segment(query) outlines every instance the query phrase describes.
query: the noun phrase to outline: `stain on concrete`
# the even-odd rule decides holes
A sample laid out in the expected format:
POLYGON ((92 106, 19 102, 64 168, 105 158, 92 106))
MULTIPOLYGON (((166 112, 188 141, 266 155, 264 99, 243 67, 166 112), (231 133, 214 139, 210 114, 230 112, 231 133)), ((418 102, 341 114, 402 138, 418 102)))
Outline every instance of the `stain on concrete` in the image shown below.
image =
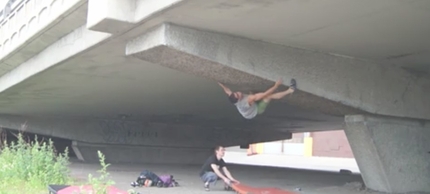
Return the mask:
POLYGON ((404 67, 400 67, 404 70, 419 78, 426 77, 430 79, 429 76, 430 78, 430 68, 427 69, 429 70, 427 70, 423 68, 416 68, 404 67))
POLYGON ((419 53, 414 52, 412 53, 406 53, 390 56, 386 57, 387 60, 396 59, 402 58, 410 56, 417 54, 419 53))
POLYGON ((197 76, 203 77, 220 82, 232 87, 234 89, 239 89, 245 92, 249 92, 256 89, 264 90, 272 86, 275 82, 252 75, 243 72, 224 65, 219 64, 219 63, 194 56, 184 52, 173 49, 163 45, 161 45, 148 50, 147 51, 134 54, 135 57, 157 64, 173 69, 197 76))
POLYGON ((240 5, 231 3, 232 2, 224 2, 217 4, 209 8, 214 9, 228 10, 233 9, 240 7, 240 5))
POLYGON ((141 140, 150 138, 154 139, 159 137, 158 132, 154 130, 149 130, 136 123, 132 122, 128 122, 123 120, 102 120, 98 122, 101 129, 103 139, 107 143, 114 143, 127 144, 132 143, 133 140, 137 138, 141 140))

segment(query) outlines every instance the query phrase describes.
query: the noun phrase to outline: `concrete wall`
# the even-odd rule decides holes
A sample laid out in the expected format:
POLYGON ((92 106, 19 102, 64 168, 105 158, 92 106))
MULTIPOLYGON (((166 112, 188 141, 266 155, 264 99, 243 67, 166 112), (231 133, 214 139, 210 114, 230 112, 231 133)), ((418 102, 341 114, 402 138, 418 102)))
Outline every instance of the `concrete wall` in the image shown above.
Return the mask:
POLYGON ((276 154, 295 155, 303 155, 305 147, 304 144, 300 143, 287 143, 280 141, 276 141, 274 142, 270 142, 264 143, 263 149, 263 153, 268 154, 276 154))
POLYGON ((0 123, 5 127, 11 129, 21 129, 23 124, 25 124, 25 131, 33 133, 74 140, 75 144, 74 148, 76 155, 81 156, 81 159, 90 162, 97 162, 97 150, 102 150, 106 156, 106 160, 112 162, 147 162, 168 163, 177 160, 181 163, 189 163, 194 162, 199 163, 207 157, 213 147, 217 145, 227 146, 244 145, 252 143, 291 138, 291 133, 272 130, 248 130, 232 128, 166 123, 162 123, 139 120, 107 119, 72 119, 29 117, 0 116, 0 123), (180 161, 177 157, 182 157, 180 161))
MULTIPOLYGON (((329 157, 346 158, 354 158, 354 156, 346 136, 344 130, 331 130, 333 131, 314 132, 310 133, 310 137, 306 137, 304 133, 293 133, 291 139, 254 144, 254 152, 257 152, 257 154, 279 154, 303 156, 329 157)), ((241 149, 238 147, 230 147, 227 151, 242 152, 252 152, 248 149, 241 149)))
POLYGON ((334 130, 336 131, 313 132, 311 134, 313 141, 313 156, 328 157, 352 158, 354 158, 354 156, 346 136, 344 130, 334 130))
POLYGON ((282 141, 265 142, 262 146, 262 150, 261 148, 262 153, 269 154, 279 154, 292 155, 296 155, 300 156, 305 154, 306 146, 304 143, 304 137, 303 133, 293 133, 291 139, 281 140, 282 141))
POLYGON ((75 153, 80 160, 92 163, 98 162, 98 157, 97 152, 99 151, 103 153, 108 163, 125 163, 166 164, 201 164, 213 153, 212 148, 188 148, 173 146, 141 146, 123 145, 101 144, 93 144, 74 141, 72 146, 75 153))

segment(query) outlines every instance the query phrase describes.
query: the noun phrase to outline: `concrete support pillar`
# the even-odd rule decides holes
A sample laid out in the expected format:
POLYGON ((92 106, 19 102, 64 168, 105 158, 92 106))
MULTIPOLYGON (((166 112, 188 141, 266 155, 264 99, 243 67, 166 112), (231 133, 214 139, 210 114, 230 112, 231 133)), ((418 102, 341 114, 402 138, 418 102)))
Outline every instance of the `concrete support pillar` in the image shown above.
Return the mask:
POLYGON ((405 120, 397 118, 386 118, 361 115, 345 116, 346 127, 345 132, 350 144, 359 167, 365 183, 368 188, 373 190, 394 193, 419 192, 430 192, 430 122, 426 122, 413 120, 405 120))
POLYGON ((134 23, 136 0, 89 0, 88 5, 87 28, 91 30, 110 33, 115 34, 119 33, 131 27, 134 23))

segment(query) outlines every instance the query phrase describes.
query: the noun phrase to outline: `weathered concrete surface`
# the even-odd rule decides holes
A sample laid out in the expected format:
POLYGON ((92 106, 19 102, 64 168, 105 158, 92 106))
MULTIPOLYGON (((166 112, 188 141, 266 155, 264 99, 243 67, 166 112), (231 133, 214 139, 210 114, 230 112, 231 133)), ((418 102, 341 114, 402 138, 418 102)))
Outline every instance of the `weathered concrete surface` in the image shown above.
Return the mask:
POLYGON ((396 193, 415 192, 430 192, 430 122, 414 120, 403 120, 396 118, 387 118, 358 115, 354 115, 345 117, 346 127, 345 131, 364 180, 368 188, 379 191, 396 193))
POLYGON ((270 105, 266 114, 254 121, 244 121, 231 104, 229 104, 225 95, 217 84, 211 81, 198 79, 163 67, 144 64, 139 60, 122 57, 115 50, 123 50, 125 46, 112 51, 99 46, 106 43, 112 36, 106 33, 91 31, 82 26, 50 46, 34 57, 0 78, 0 112, 6 115, 21 115, 31 117, 35 115, 48 116, 61 118, 76 117, 117 118, 118 114, 124 113, 132 115, 133 119, 157 119, 161 123, 178 123, 196 125, 229 127, 246 129, 253 128, 278 130, 283 131, 328 130, 341 128, 342 117, 334 117, 315 112, 306 111, 290 106, 286 103, 274 103, 270 105), (161 81, 159 75, 164 75, 161 81), (127 64, 127 69, 122 65, 127 64), (110 55, 105 53, 117 53, 110 55))
POLYGON ((102 1, 98 0, 88 0, 88 7, 87 28, 91 30, 104 32, 114 34, 118 33, 133 26, 134 22, 135 4, 137 0, 106 0, 102 1))
POLYGON ((157 0, 106 0, 102 1, 98 0, 88 0, 88 17, 87 28, 91 30, 109 33, 115 35, 119 35, 132 28, 138 23, 144 21, 152 16, 161 12, 165 12, 169 9, 173 8, 178 4, 185 0, 165 0, 161 1, 157 0))
POLYGON ((74 140, 73 150, 80 159, 89 162, 97 162, 97 150, 103 151, 106 155, 107 161, 114 162, 127 162, 134 163, 138 162, 151 163, 168 163, 195 164, 192 162, 204 160, 210 150, 217 145, 227 146, 244 145, 257 142, 272 141, 291 138, 291 132, 282 132, 274 130, 267 130, 252 128, 245 129, 239 128, 217 127, 216 125, 208 126, 193 126, 189 124, 159 123, 150 120, 140 121, 134 121, 118 119, 67 119, 51 118, 29 117, 17 117, 2 115, 0 121, 2 127, 19 130, 24 126, 25 132, 40 134, 74 140))
MULTIPOLYGON (((74 153, 78 156, 81 161, 92 163, 99 163, 97 152, 100 151, 106 156, 106 162, 113 163, 137 163, 160 164, 201 164, 201 161, 205 161, 210 154, 213 153, 213 147, 197 147, 193 148, 191 147, 169 146, 139 146, 127 145, 99 144, 95 144, 78 142, 74 142, 73 149, 74 153)), ((200 137, 196 136, 191 139, 197 139, 200 137)))
POLYGON ((299 106, 317 108, 321 111, 337 115, 354 114, 355 109, 377 114, 404 117, 430 119, 430 102, 426 98, 430 93, 430 80, 416 77, 409 73, 400 69, 361 60, 288 47, 224 34, 190 28, 169 23, 165 23, 151 30, 128 43, 126 54, 132 56, 177 70, 227 83, 240 85, 240 80, 249 80, 252 76, 255 81, 248 83, 255 85, 256 81, 265 84, 264 80, 276 80, 280 77, 287 81, 293 78, 298 79, 300 90, 322 98, 309 97, 313 100, 308 100, 307 95, 293 101, 299 104, 299 106), (336 102, 327 104, 328 100, 336 102))
POLYGON ((25 126, 27 131, 33 133, 75 140, 83 142, 99 144, 136 145, 182 147, 211 147, 217 145, 232 146, 258 142, 263 141, 272 141, 291 138, 291 133, 272 130, 257 130, 253 128, 244 129, 240 128, 232 128, 212 126, 195 126, 188 124, 160 123, 151 121, 144 121, 113 119, 75 119, 69 118, 65 119, 55 118, 27 117, 16 117, 1 115, 0 122, 3 127, 18 130, 25 126))
MULTIPOLYGON (((305 3, 269 0, 262 2, 240 0, 234 2, 221 0, 207 1, 185 0, 170 0, 166 1, 138 0, 133 14, 115 10, 116 1, 104 10, 106 14, 97 15, 97 0, 88 1, 88 24, 99 25, 99 31, 105 30, 116 34, 84 30, 81 37, 74 31, 55 44, 69 47, 49 47, 14 70, 4 78, 6 85, 0 84, 0 114, 37 115, 67 117, 114 117, 122 113, 129 114, 136 118, 151 115, 164 116, 185 114, 207 118, 227 124, 230 118, 240 122, 242 118, 228 101, 214 80, 195 76, 125 55, 125 49, 131 40, 166 22, 203 30, 197 33, 215 32, 220 39, 194 40, 182 42, 173 38, 192 39, 183 32, 176 35, 167 34, 178 48, 202 47, 199 43, 211 45, 196 54, 190 49, 179 52, 170 45, 165 48, 164 54, 172 59, 189 55, 190 61, 223 65, 219 70, 230 77, 241 77, 239 84, 229 84, 247 90, 263 90, 279 76, 284 76, 286 84, 291 77, 298 77, 300 91, 282 101, 271 105, 265 115, 256 119, 260 125, 268 123, 292 131, 309 131, 338 129, 342 127, 343 114, 359 114, 358 108, 378 114, 427 117, 428 103, 418 94, 427 92, 422 76, 411 83, 403 98, 399 96, 409 78, 402 81, 404 74, 394 67, 365 62, 352 58, 359 57, 370 59, 381 58, 398 53, 416 50, 411 46, 401 47, 420 38, 419 50, 426 50, 428 41, 419 35, 404 34, 404 26, 412 23, 404 20, 427 19, 428 13, 413 9, 426 7, 427 3, 422 1, 403 1, 395 0, 374 2, 366 0, 358 2, 350 0, 340 1, 309 1, 305 3), (367 21, 382 21, 392 36, 369 34, 357 40, 358 31, 364 29, 374 29, 380 24, 367 21), (103 28, 104 20, 135 24, 118 32, 103 28), (229 64, 223 48, 233 49, 232 62, 239 68, 235 70, 224 65, 229 64), (395 39, 405 44, 385 46, 384 42, 389 42, 396 34, 402 36, 395 39), (354 27, 354 34, 347 29, 333 30, 345 25, 354 27), (344 50, 351 58, 326 53, 343 53, 344 50), (234 42, 215 43, 225 37, 234 42), (364 42, 373 44, 365 50, 361 49, 364 42), (211 58, 206 56, 218 49, 219 53, 211 58), (334 115, 339 117, 321 115, 321 111, 334 115), (341 12, 332 5, 343 5, 341 12), (342 41, 336 41, 330 37, 342 37, 342 41), (308 50, 287 47, 291 45, 298 46, 308 50), (284 21, 289 25, 276 25, 284 21), (380 71, 367 74, 368 70, 380 71), (399 10, 410 14, 398 14, 399 10), (313 48, 318 48, 319 52, 312 52, 313 48), (80 46, 77 50, 72 42, 80 46), (269 70, 279 72, 272 75, 269 70), (392 80, 394 74, 400 78, 392 80), (388 69, 385 74, 381 73, 384 69, 388 69), (325 44, 318 44, 322 39, 325 44), (261 68, 270 67, 267 71, 261 68), (231 48, 232 43, 238 45, 231 48), (363 75, 376 77, 367 78, 363 75), (242 70, 249 67, 249 71, 242 70)), ((420 29, 425 35, 429 27, 424 25, 415 25, 408 29, 420 29)), ((156 55, 146 59, 158 63, 156 55)), ((83 25, 79 29, 93 27, 83 25)), ((393 57, 390 62, 398 62, 393 57)))
MULTIPOLYGON (((19 64, 19 66, 13 69, 6 74, 0 77, 0 92, 4 94, 4 91, 16 85, 21 84, 25 80, 50 68, 65 61, 69 60, 74 56, 83 52, 110 36, 109 34, 90 31, 86 29, 83 26, 76 29, 49 46, 27 61, 19 64)), ((14 99, 6 98, 0 98, 0 104, 11 104, 14 99)), ((25 93, 29 91, 19 91, 25 93)))
POLYGON ((85 24, 86 20, 87 4, 85 0, 56 0, 54 1, 39 1, 34 7, 29 6, 34 9, 38 8, 41 10, 28 10, 28 12, 20 13, 21 14, 20 20, 8 21, 11 22, 17 22, 13 25, 19 25, 16 29, 6 28, 8 23, 4 24, 5 28, 10 34, 2 34, 0 45, 0 75, 3 75, 19 66, 26 61, 37 55, 52 44, 56 42, 64 36, 70 33, 84 24, 85 24), (13 36, 14 33, 14 38, 6 36, 13 36))

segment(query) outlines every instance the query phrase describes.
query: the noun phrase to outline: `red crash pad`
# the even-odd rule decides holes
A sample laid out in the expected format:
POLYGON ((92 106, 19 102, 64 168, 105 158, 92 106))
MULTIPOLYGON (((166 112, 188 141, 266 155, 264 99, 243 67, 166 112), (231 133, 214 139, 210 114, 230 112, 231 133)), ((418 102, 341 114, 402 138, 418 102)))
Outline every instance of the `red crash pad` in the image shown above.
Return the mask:
MULTIPOLYGON (((61 194, 73 194, 82 192, 87 193, 88 193, 93 190, 91 185, 78 186, 54 185, 50 185, 49 187, 50 193, 61 194)), ((108 188, 108 192, 105 194, 128 194, 128 192, 124 191, 112 186, 109 186, 108 188)))
POLYGON ((253 187, 243 184, 232 184, 231 186, 233 190, 240 194, 297 194, 294 192, 283 190, 276 188, 263 188, 253 187))

